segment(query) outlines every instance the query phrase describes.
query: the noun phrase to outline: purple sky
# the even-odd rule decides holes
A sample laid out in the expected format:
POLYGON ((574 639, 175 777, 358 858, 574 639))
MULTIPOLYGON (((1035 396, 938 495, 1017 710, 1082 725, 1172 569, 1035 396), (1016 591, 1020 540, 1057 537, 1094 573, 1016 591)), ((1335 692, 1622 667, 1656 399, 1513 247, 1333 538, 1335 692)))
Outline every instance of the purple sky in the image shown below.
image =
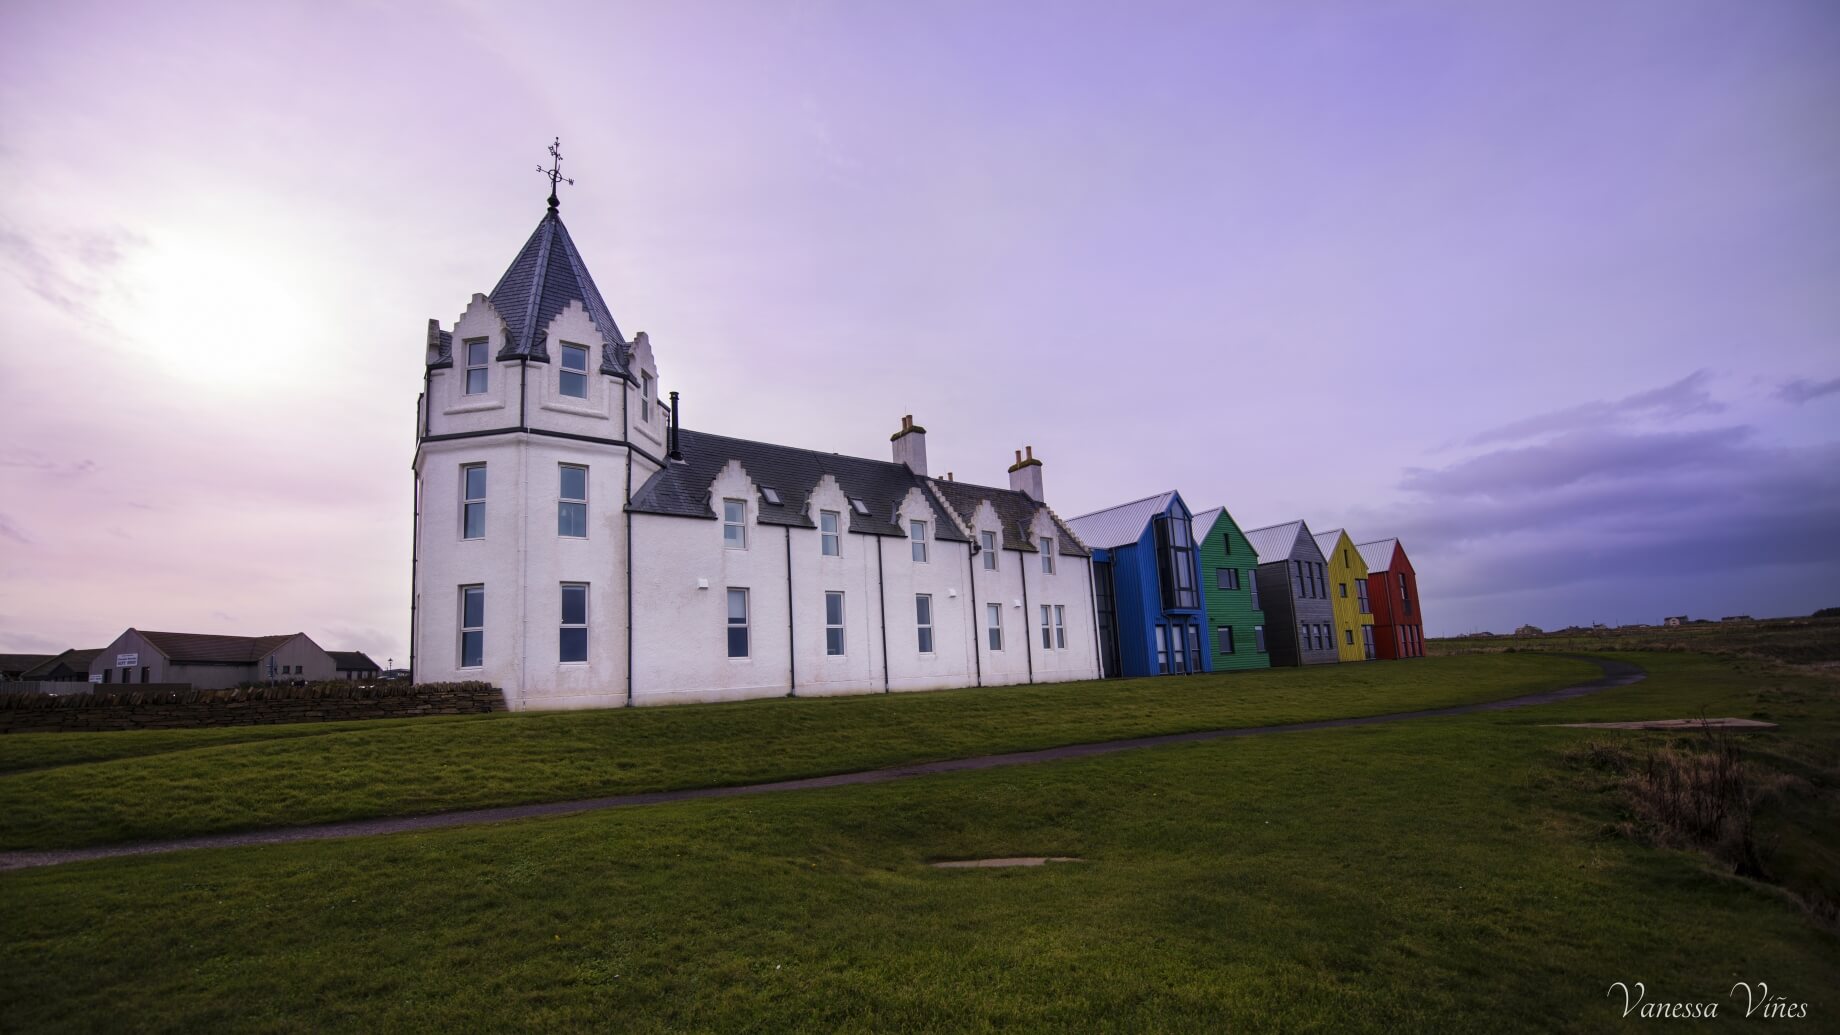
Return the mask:
POLYGON ((262 634, 303 629, 327 647, 406 657, 413 415, 428 317, 450 325, 474 291, 488 291, 543 212, 542 148, 559 133, 567 156, 563 214, 625 332, 651 332, 665 387, 682 390, 691 427, 882 458, 903 413, 927 425, 934 470, 1001 485, 1011 449, 1033 444, 1053 503, 1066 516, 1175 486, 1197 509, 1224 502, 1247 527, 1299 517, 1367 539, 1403 535, 1419 567, 1431 634, 1539 623, 1657 621, 1663 614, 1804 613, 1840 596, 1840 6, 1815 2, 1075 4, 104 4, 15 0, 0 8, 0 343, 0 651, 99 646, 127 627, 262 634))

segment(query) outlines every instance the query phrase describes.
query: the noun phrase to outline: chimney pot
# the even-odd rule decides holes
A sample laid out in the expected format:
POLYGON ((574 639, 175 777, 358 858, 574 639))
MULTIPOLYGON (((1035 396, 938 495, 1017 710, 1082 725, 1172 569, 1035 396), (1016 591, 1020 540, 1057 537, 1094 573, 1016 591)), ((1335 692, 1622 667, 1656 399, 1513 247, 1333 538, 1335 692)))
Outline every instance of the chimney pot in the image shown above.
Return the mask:
POLYGON ((917 475, 924 477, 928 475, 924 428, 915 424, 912 415, 903 415, 901 429, 891 436, 893 461, 904 464, 917 475))

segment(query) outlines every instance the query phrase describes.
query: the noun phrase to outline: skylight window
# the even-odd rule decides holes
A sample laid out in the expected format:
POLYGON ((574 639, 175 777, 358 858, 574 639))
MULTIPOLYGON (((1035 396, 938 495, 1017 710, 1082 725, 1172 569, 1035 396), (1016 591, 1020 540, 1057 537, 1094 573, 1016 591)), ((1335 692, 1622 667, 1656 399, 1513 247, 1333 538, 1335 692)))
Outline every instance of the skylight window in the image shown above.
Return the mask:
POLYGON ((851 506, 856 513, 863 516, 869 516, 870 511, 867 505, 862 499, 853 497, 850 500, 851 506))
POLYGON ((780 496, 775 488, 763 486, 759 489, 763 497, 768 504, 777 506, 781 505, 782 501, 780 496))

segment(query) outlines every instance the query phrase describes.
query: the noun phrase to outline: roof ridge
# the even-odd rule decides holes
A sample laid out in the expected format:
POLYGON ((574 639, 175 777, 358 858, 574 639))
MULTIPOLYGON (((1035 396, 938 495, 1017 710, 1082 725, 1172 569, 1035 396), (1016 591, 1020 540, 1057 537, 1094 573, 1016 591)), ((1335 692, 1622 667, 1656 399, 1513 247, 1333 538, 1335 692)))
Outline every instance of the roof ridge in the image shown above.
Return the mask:
POLYGON ((1292 524, 1301 525, 1305 523, 1303 519, 1293 519, 1295 520, 1277 522, 1272 524, 1251 529, 1244 529, 1245 533, 1257 532, 1292 524))
POLYGON ((1153 493, 1144 497, 1101 508, 1097 510, 1077 515, 1067 520, 1078 520, 1131 506, 1149 501, 1158 497, 1172 494, 1177 490, 1171 489, 1153 493))
POLYGON ((842 453, 814 449, 728 435, 691 429, 680 429, 682 433, 770 447, 806 453, 822 457, 837 457, 904 469, 917 478, 924 477, 913 473, 906 464, 888 460, 879 460, 842 453))

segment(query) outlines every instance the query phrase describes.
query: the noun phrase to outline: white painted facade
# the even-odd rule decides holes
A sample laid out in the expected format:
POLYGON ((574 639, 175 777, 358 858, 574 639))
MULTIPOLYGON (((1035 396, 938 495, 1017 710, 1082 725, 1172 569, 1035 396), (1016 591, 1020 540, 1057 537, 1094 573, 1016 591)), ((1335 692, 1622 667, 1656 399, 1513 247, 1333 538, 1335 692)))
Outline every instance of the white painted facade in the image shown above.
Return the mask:
MULTIPOLYGON (((503 688, 512 709, 561 709, 882 692, 1098 678, 1090 559, 1062 555, 1048 575, 1037 552, 1000 548, 994 571, 975 548, 984 530, 1003 543, 1001 521, 988 503, 967 516, 937 507, 918 483, 897 506, 893 528, 924 520, 930 529, 926 561, 917 561, 909 538, 848 527, 856 516, 846 489, 828 474, 802 487, 810 528, 760 522, 761 485, 739 460, 730 460, 706 487, 708 514, 699 517, 628 511, 634 493, 665 464, 670 432, 649 337, 640 332, 631 343, 605 340, 585 306, 572 301, 540 330, 550 361, 499 357, 510 331, 486 295, 476 295, 451 329, 451 366, 440 361, 433 327, 426 387, 418 406, 412 678, 420 682, 485 680, 503 688), (586 660, 562 662, 563 585, 586 587, 586 660), (564 465, 587 469, 585 536, 564 535, 558 515, 564 465), (586 345, 592 358, 585 400, 563 395, 559 346, 586 345), (747 591, 747 654, 730 658, 729 589, 747 591), (484 467, 483 530, 466 535, 466 467, 484 467), (463 656, 465 587, 482 592, 476 664, 463 656), (745 547, 724 541, 723 500, 746 501, 745 547), (485 390, 467 395, 467 343, 486 343, 485 390), (842 593, 842 653, 829 651, 826 593, 842 593), (838 556, 826 556, 818 523, 822 510, 842 515, 838 556), (629 375, 598 372, 603 346, 623 349, 629 375), (917 596, 931 598, 931 650, 921 650, 917 596), (995 650, 988 639, 988 604, 1001 605, 1003 637, 995 650), (1041 606, 1058 609, 1060 628, 1041 632, 1041 606), (948 526, 970 542, 936 538, 948 526)), ((924 476, 924 431, 896 437, 895 455, 924 476)), ((1063 537, 1044 507, 1036 509, 1030 538, 1063 537)), ((1039 465, 1027 471, 1039 501, 1039 465)))

